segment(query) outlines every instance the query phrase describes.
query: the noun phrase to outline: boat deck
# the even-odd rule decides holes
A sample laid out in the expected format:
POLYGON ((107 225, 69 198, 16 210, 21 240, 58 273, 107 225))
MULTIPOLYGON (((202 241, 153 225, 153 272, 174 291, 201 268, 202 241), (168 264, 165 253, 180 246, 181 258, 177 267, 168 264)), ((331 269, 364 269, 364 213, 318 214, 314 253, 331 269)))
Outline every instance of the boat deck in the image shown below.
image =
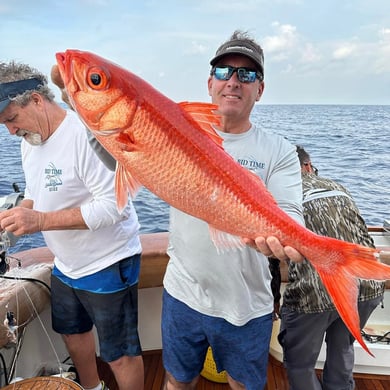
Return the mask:
MULTIPOLYGON (((165 270, 168 260, 166 252, 167 240, 167 232, 141 235, 142 244, 144 249, 142 258, 139 287, 141 292, 152 292, 159 296, 165 270)), ((164 372, 161 353, 157 348, 161 348, 161 342, 154 340, 153 336, 160 330, 160 319, 158 315, 155 320, 155 327, 151 327, 149 334, 144 334, 144 341, 152 341, 147 349, 157 349, 153 351, 144 351, 145 381, 145 390, 161 390, 164 382, 164 372)), ((265 390, 288 390, 288 382, 283 365, 277 360, 270 356, 268 371, 268 382, 265 390)), ((355 374, 356 390, 390 390, 390 375, 355 374)), ((53 256, 47 248, 36 248, 13 255, 22 261, 24 268, 30 264, 37 263, 52 264, 53 256)), ((118 387, 108 365, 98 360, 101 375, 111 390, 118 390, 118 387)), ((161 298, 157 298, 152 294, 143 294, 146 303, 140 307, 145 307, 148 314, 160 312, 155 302, 161 304, 161 298), (151 311, 148 299, 155 305, 151 311)), ((228 385, 213 382, 201 377, 197 387, 198 390, 220 390, 229 389, 228 385)), ((27 368, 27 375, 21 368, 22 377, 27 377, 31 369, 29 353, 18 357, 19 367, 27 368)), ((390 248, 388 235, 380 243, 381 235, 376 240, 382 248, 386 248, 387 254, 387 264, 390 264, 390 248)), ((16 311, 19 326, 26 325, 28 321, 24 321, 18 310, 15 299, 12 307, 10 301, 8 310, 16 311)), ((287 267, 282 265, 281 269, 283 282, 287 280, 287 267)), ((382 234, 382 230, 378 228, 377 230, 371 230, 371 234, 382 234)), ((151 318, 144 314, 143 320, 151 322, 151 318)), ((0 323, 0 341, 1 343, 2 328, 0 323)), ((47 289, 42 286, 43 293, 47 294, 47 289)), ((51 273, 49 268, 46 272, 49 278, 51 273)), ((390 289, 390 279, 386 287, 390 289)), ((12 289, 5 290, 10 293, 12 289)), ((5 318, 3 313, 0 318, 5 318)), ((0 305, 3 309, 6 305, 0 305)), ((388 358, 382 361, 387 362, 388 358)))
MULTIPOLYGON (((162 361, 162 356, 161 351, 144 352, 145 380, 145 390, 162 390, 164 381, 164 371, 162 361)), ((355 373, 354 377, 355 381, 355 390, 390 390, 390 376, 384 375, 376 375, 355 373)), ((288 383, 286 373, 282 364, 270 355, 268 370, 268 381, 265 390, 288 390, 288 383)), ((115 380, 107 364, 103 363, 99 360, 99 368, 100 374, 107 384, 110 390, 118 390, 115 380)), ((226 384, 215 383, 204 378, 201 376, 196 390, 227 390, 231 388, 226 384)), ((319 369, 317 374, 320 375, 319 369)))

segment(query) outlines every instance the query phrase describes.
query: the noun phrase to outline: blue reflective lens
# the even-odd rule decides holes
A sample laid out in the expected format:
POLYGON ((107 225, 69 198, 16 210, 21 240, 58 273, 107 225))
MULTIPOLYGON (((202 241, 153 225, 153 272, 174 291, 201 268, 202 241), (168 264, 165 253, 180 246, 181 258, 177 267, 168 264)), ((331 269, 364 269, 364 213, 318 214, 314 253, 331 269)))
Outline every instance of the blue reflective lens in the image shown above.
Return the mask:
POLYGON ((262 75, 255 70, 243 67, 222 66, 213 68, 211 74, 215 76, 216 79, 225 81, 229 80, 232 76, 234 72, 237 72, 237 76, 239 81, 243 83, 252 83, 257 79, 262 80, 262 75))

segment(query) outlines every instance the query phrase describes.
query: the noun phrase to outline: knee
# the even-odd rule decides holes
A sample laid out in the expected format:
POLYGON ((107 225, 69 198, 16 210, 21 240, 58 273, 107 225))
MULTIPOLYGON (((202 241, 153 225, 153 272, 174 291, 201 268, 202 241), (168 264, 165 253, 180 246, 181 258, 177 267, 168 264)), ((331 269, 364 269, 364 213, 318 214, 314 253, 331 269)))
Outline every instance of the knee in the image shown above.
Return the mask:
POLYGON ((124 367, 127 367, 138 364, 143 364, 142 356, 141 355, 139 356, 123 356, 116 360, 109 362, 108 363, 114 372, 124 367))
POLYGON ((179 382, 168 372, 166 372, 166 374, 164 390, 189 390, 189 389, 194 390, 196 389, 197 381, 198 383, 199 375, 190 382, 179 382))
POLYGON ((93 337, 90 333, 85 333, 81 334, 63 334, 62 337, 67 348, 69 352, 70 352, 74 350, 78 351, 81 350, 85 352, 90 352, 91 350, 95 351, 95 345, 93 337))
POLYGON ((245 390, 245 385, 240 382, 239 382, 234 379, 228 374, 227 377, 229 385, 233 390, 245 390))

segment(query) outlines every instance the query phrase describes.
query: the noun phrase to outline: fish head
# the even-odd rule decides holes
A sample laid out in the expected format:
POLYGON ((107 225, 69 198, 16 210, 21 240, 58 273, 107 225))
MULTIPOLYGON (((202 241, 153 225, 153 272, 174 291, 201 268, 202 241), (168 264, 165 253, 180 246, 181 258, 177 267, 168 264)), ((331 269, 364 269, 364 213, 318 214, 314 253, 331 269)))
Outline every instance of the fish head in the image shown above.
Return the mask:
POLYGON ((87 127, 96 134, 104 134, 117 133, 130 126, 137 104, 137 90, 131 86, 131 78, 132 74, 119 66, 93 53, 77 50, 68 50, 56 53, 58 68, 71 104, 73 108, 87 127))

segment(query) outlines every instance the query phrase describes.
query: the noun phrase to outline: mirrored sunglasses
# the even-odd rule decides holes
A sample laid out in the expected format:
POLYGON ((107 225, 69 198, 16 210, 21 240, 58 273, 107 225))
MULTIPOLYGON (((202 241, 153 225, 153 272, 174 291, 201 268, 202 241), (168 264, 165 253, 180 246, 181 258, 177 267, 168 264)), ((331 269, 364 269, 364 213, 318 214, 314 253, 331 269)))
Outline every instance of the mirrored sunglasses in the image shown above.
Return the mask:
POLYGON ((253 69, 243 67, 221 66, 217 66, 212 69, 210 74, 214 76, 218 80, 226 81, 230 79, 235 72, 237 72, 237 76, 239 81, 243 83, 253 83, 256 79, 263 80, 263 75, 259 72, 253 69))

